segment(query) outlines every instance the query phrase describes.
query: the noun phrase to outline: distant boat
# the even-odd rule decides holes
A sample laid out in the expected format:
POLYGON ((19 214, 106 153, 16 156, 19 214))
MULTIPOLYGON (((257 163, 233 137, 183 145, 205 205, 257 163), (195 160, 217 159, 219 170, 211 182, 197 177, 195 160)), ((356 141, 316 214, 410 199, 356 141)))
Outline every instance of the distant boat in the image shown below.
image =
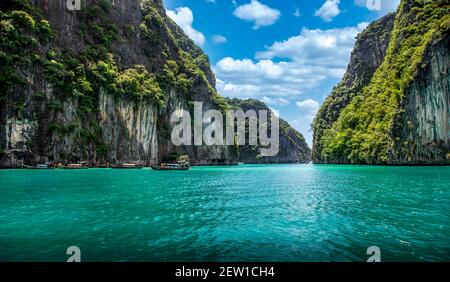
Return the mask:
POLYGON ((68 169, 88 169, 88 167, 80 163, 81 164, 69 164, 65 167, 63 168, 68 169))
POLYGON ((49 169, 50 168, 49 164, 39 164, 35 167, 38 169, 49 169))
POLYGON ((24 165, 23 167, 27 169, 54 169, 48 164, 37 164, 36 166, 32 166, 24 165))
POLYGON ((159 165, 153 165, 150 167, 154 170, 188 170, 190 169, 189 165, 185 164, 169 164, 163 163, 159 165))
POLYGON ((125 164, 115 165, 117 166, 112 166, 112 168, 117 169, 142 169, 143 167, 143 166, 135 164, 127 163, 123 163, 125 164))

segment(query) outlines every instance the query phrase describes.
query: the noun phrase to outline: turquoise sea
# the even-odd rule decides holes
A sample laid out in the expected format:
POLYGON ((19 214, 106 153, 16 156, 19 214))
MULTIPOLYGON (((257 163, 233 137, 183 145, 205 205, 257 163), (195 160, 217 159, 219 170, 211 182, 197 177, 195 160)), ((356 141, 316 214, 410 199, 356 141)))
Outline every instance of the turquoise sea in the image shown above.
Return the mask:
POLYGON ((345 261, 367 261, 366 249, 371 246, 380 247, 382 261, 450 261, 450 167, 384 167, 362 166, 266 165, 246 165, 226 167, 195 167, 188 171, 169 172, 165 171, 97 169, 81 170, 0 170, 0 261, 67 261, 66 249, 70 246, 79 246, 82 261, 345 261))

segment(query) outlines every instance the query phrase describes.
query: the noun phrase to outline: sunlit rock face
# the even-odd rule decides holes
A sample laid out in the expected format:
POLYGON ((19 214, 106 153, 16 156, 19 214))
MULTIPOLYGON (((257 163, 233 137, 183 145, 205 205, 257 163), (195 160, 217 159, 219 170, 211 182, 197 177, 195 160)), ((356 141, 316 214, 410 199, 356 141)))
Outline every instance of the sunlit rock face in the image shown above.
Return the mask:
MULTIPOLYGON (((351 101, 355 97, 361 94, 363 88, 369 84, 373 75, 384 60, 391 36, 396 14, 392 13, 370 24, 363 32, 358 35, 347 70, 341 82, 336 86, 319 111, 314 123, 314 137, 312 157, 315 163, 322 163, 326 161, 322 158, 322 146, 320 143, 324 130, 331 127, 334 122, 339 118, 341 112, 351 101)), ((329 161, 338 163, 343 160, 334 159, 329 161)))
POLYGON ((314 123, 313 161, 317 163, 407 165, 450 165, 450 129, 449 125, 450 85, 449 69, 450 65, 449 52, 448 6, 445 6, 445 1, 428 2, 423 6, 414 1, 403 0, 396 14, 391 14, 373 23, 358 36, 348 69, 341 83, 336 86, 319 111, 314 123), (422 16, 422 10, 435 15, 422 16), (415 33, 410 31, 416 27, 415 33))

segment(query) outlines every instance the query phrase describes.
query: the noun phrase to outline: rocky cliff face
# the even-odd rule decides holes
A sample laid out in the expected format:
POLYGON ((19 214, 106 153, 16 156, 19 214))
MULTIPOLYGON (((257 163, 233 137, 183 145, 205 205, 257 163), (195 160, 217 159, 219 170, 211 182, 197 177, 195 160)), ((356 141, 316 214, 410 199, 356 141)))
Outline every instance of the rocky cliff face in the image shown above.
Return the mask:
POLYGON ((322 154, 322 144, 321 140, 325 130, 330 128, 339 117, 341 112, 352 100, 356 96, 361 94, 363 88, 369 84, 372 77, 375 72, 384 60, 393 28, 395 17, 392 13, 370 24, 363 32, 358 35, 347 70, 341 82, 335 87, 322 105, 316 117, 313 125, 314 129, 314 138, 312 156, 315 163, 322 163, 326 162, 322 154))
POLYGON ((80 11, 68 11, 65 1, 35 0, 7 0, 0 3, 1 34, 0 59, 2 66, 0 73, 1 84, 0 131, 0 167, 19 167, 23 164, 31 165, 48 161, 63 162, 87 161, 91 163, 116 163, 129 162, 154 163, 175 155, 188 154, 193 164, 228 164, 237 163, 237 156, 232 148, 224 146, 211 147, 201 146, 174 147, 170 141, 170 116, 177 108, 190 109, 193 100, 203 102, 204 111, 211 109, 224 109, 225 105, 222 98, 215 91, 215 78, 210 68, 207 56, 166 16, 161 0, 87 0, 80 11))
MULTIPOLYGON (((260 155, 260 145, 256 146, 241 146, 239 149, 239 161, 248 164, 260 164, 283 163, 308 163, 311 159, 311 152, 302 134, 290 126, 287 122, 280 118, 280 133, 279 146, 280 150, 277 156, 269 157, 264 157, 260 155)), ((233 108, 241 109, 245 112, 252 110, 258 113, 258 111, 264 110, 272 114, 272 112, 269 107, 260 101, 252 99, 243 100, 237 99, 227 99, 228 104, 233 108)))
POLYGON ((450 163, 449 96, 449 21, 450 8, 447 1, 440 0, 427 2, 411 0, 403 0, 395 17, 390 15, 373 24, 359 36, 347 73, 342 81, 333 91, 320 110, 314 125, 314 143, 313 160, 318 163, 346 163, 411 165, 416 164, 446 164, 450 163))
MULTIPOLYGON (((214 109, 225 111, 230 105, 215 91, 215 79, 207 57, 166 14, 161 0, 85 0, 80 10, 68 10, 66 1, 40 0, 5 0, 0 3, 0 90, 0 167, 18 167, 51 161, 65 163, 85 161, 96 164, 132 162, 146 164, 155 163, 181 155, 188 155, 194 165, 234 164, 238 162, 239 152, 232 146, 174 146, 170 140, 173 125, 170 121, 172 113, 179 109, 186 109, 192 112, 194 101, 203 102, 203 111, 214 109)), ((281 138, 281 155, 270 162, 293 162, 306 160, 307 150, 297 132, 289 132, 281 138), (291 146, 300 146, 301 152, 291 146)), ((247 159, 256 159, 258 151, 247 153, 247 159)))
POLYGON ((405 109, 396 121, 394 132, 398 139, 396 143, 395 158, 400 163, 412 163, 423 164, 446 163, 450 158, 450 88, 450 54, 449 50, 450 42, 450 37, 448 33, 445 37, 431 43, 428 47, 424 59, 425 65, 414 80, 412 84, 407 88, 405 98, 401 106, 405 109))

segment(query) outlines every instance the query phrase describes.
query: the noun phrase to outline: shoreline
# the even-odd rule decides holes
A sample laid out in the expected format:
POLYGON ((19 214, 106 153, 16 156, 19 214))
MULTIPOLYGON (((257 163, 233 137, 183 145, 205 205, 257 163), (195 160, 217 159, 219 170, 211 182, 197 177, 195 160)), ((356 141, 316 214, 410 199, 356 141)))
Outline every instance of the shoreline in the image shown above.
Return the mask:
MULTIPOLYGON (((236 164, 214 165, 191 165, 191 167, 235 167, 249 165, 257 166, 272 165, 308 165, 330 167, 334 166, 351 167, 358 167, 356 166, 365 167, 450 167, 450 163, 446 164, 396 164, 390 165, 382 164, 378 165, 374 164, 334 164, 312 163, 247 163, 243 164, 236 164)), ((98 166, 86 166, 88 167, 77 168, 59 167, 49 168, 27 167, 0 167, 0 170, 76 170, 99 169, 127 170, 151 169, 151 166, 145 166, 133 168, 125 168, 98 166)))

